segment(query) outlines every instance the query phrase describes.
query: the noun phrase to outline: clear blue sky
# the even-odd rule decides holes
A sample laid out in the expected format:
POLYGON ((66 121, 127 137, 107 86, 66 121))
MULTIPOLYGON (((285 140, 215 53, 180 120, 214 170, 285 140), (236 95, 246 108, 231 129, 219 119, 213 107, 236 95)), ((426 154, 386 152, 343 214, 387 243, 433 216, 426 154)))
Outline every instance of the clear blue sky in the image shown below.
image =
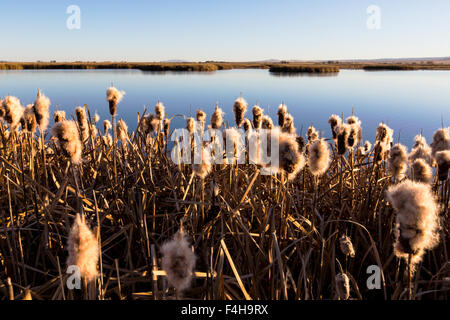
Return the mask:
POLYGON ((215 60, 240 61, 271 59, 339 59, 401 57, 423 57, 450 56, 450 0, 421 1, 413 0, 341 0, 312 0, 308 1, 298 0, 182 0, 148 1, 137 0, 117 1, 92 0, 24 1, 1 0, 0 5, 0 60, 32 61, 37 60, 56 60, 60 61, 93 60, 161 61, 171 59, 182 59, 194 61, 215 60), (368 15, 365 10, 371 3, 381 8, 381 30, 369 30, 366 26, 368 15), (66 12, 68 5, 78 5, 81 10, 81 30, 71 30, 66 29, 66 21, 69 16, 66 12))

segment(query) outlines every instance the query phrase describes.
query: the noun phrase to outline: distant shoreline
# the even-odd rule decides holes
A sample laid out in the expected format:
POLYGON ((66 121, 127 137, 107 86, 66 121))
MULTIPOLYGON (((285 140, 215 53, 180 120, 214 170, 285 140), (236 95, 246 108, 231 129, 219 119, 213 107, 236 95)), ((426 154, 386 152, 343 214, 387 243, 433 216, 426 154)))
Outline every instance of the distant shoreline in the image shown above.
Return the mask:
POLYGON ((450 64, 436 63, 430 61, 424 62, 397 62, 393 63, 381 62, 341 62, 337 61, 321 62, 275 62, 219 62, 209 61, 207 62, 165 62, 161 63, 155 62, 0 62, 0 70, 34 70, 57 69, 75 69, 82 70, 105 69, 134 69, 153 72, 176 71, 212 72, 220 70, 243 69, 269 69, 270 72, 283 73, 336 73, 343 69, 360 69, 368 71, 380 71, 389 70, 393 71, 414 70, 450 70, 450 64))

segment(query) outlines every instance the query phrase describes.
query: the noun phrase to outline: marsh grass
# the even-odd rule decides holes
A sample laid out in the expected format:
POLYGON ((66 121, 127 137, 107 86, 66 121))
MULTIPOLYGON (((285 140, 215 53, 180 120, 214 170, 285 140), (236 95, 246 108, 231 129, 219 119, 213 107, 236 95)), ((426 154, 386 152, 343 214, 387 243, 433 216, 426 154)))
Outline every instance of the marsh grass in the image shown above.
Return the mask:
MULTIPOLYGON (((448 181, 433 180, 433 191, 438 198, 443 226, 439 245, 427 253, 409 283, 406 263, 394 257, 393 248, 394 211, 385 199, 385 191, 395 181, 386 169, 386 160, 373 163, 373 151, 356 157, 351 153, 339 155, 335 145, 330 143, 330 164, 319 180, 311 174, 307 166, 291 181, 284 174, 273 176, 262 175, 257 165, 213 165, 211 172, 203 179, 193 175, 191 166, 173 164, 162 133, 147 134, 142 129, 143 112, 138 118, 138 126, 135 131, 129 130, 127 150, 116 147, 115 131, 113 146, 106 144, 101 136, 94 137, 91 130, 83 151, 81 165, 71 164, 50 138, 41 146, 39 136, 21 131, 5 139, 6 126, 1 125, 0 166, 0 293, 1 299, 108 299, 167 299, 182 298, 168 284, 162 265, 161 245, 175 236, 181 224, 197 258, 191 287, 184 291, 183 298, 200 299, 334 299, 338 296, 335 279, 342 272, 349 276, 350 299, 406 299, 410 291, 412 299, 448 299, 445 280, 450 274, 448 254, 448 181), (83 290, 69 290, 66 286, 67 241, 71 226, 78 213, 85 215, 86 222, 98 239, 100 254, 98 278, 92 284, 82 283, 83 290), (368 275, 366 270, 371 264, 381 268, 381 289, 369 290, 366 285, 368 275), (339 251, 340 238, 344 234, 351 238, 355 253, 353 258, 339 251)), ((87 105, 89 123, 93 122, 87 105)))

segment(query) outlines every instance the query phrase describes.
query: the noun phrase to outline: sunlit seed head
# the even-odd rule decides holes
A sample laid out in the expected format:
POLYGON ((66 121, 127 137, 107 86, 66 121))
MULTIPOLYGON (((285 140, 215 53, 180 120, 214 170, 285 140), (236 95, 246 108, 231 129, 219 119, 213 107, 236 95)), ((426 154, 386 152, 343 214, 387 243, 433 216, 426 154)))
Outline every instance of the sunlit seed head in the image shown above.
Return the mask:
POLYGON ((393 176, 398 180, 404 178, 405 174, 407 170, 408 152, 407 147, 399 143, 393 146, 390 151, 390 156, 388 160, 389 169, 393 176))

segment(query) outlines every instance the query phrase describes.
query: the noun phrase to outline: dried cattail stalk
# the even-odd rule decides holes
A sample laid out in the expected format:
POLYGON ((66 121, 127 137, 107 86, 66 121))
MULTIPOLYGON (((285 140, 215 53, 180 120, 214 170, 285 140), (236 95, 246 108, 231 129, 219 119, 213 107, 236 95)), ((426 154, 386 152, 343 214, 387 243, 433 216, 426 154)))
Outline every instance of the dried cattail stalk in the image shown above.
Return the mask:
POLYGON ((222 127, 223 123, 223 117, 224 113, 221 108, 220 108, 216 105, 215 109, 212 115, 211 116, 211 125, 212 129, 219 129, 222 127))
POLYGON ((104 134, 106 135, 102 136, 102 139, 105 145, 110 146, 108 147, 112 146, 112 136, 109 134, 104 134))
POLYGON ((107 89, 106 94, 106 99, 109 103, 109 107, 110 113, 113 117, 116 113, 117 109, 117 105, 122 99, 125 94, 125 91, 120 91, 115 88, 115 87, 112 86, 107 89))
POLYGON ((179 230, 171 241, 165 243, 161 249, 163 257, 162 258, 162 266, 166 273, 169 284, 176 288, 177 291, 181 292, 190 286, 196 258, 188 243, 182 230, 179 230))
POLYGON ((425 184, 408 180, 402 182, 389 188, 387 192, 387 198, 397 212, 396 216, 394 252, 397 257, 407 259, 408 255, 412 255, 411 259, 412 267, 421 261, 423 255, 426 250, 431 249, 439 242, 439 236, 438 232, 439 226, 438 207, 429 186, 425 184))
POLYGON ((80 133, 81 141, 84 143, 86 143, 89 137, 89 127, 86 113, 84 108, 80 106, 76 108, 76 114, 78 125, 80 129, 80 133))
POLYGON ((77 127, 75 121, 65 120, 55 124, 51 130, 51 135, 57 138, 57 144, 61 149, 65 155, 71 159, 72 163, 77 164, 81 163, 82 146, 81 143, 77 127))
POLYGON ((55 111, 53 116, 54 120, 55 123, 60 122, 66 120, 66 115, 65 111, 59 110, 57 111, 55 111))
POLYGON ((408 158, 410 162, 414 162, 417 159, 422 159, 428 163, 429 165, 433 165, 432 150, 430 147, 427 143, 425 137, 424 137, 420 134, 415 137, 415 143, 413 148, 410 153, 408 158))
POLYGON ((163 127, 164 135, 167 137, 169 137, 170 126, 171 120, 169 119, 164 119, 163 123, 163 127))
POLYGON ((277 111, 278 121, 278 125, 281 127, 283 127, 285 122, 285 117, 287 113, 287 106, 284 104, 280 104, 278 107, 277 111))
POLYGON ((433 157, 435 157, 435 154, 440 151, 450 150, 450 128, 443 128, 436 130, 433 135, 433 141, 430 145, 432 152, 433 157))
POLYGON ((108 132, 112 127, 111 122, 108 120, 104 120, 103 122, 104 134, 106 135, 108 132))
POLYGON ((97 266, 99 258, 99 250, 97 238, 92 232, 86 224, 84 217, 82 219, 78 213, 70 231, 67 244, 69 255, 67 262, 68 266, 74 265, 78 266, 81 276, 85 278, 88 282, 96 279, 98 275, 97 266))
POLYGON ((342 124, 342 120, 338 115, 332 114, 334 115, 331 115, 328 121, 328 122, 330 125, 332 133, 333 139, 336 140, 337 136, 336 130, 335 129, 342 124))
POLYGON ((448 179, 448 174, 450 166, 450 150, 446 150, 442 151, 439 151, 435 153, 435 159, 438 166, 438 178, 440 181, 444 181, 448 179))
POLYGON ((337 144, 338 154, 342 155, 346 152, 348 145, 347 146, 348 141, 348 137, 350 133, 350 126, 347 124, 343 123, 335 127, 335 130, 337 138, 337 144))
POLYGON ((352 258, 355 257, 355 253, 354 248, 352 243, 351 238, 346 235, 342 235, 339 240, 340 242, 340 248, 342 252, 344 255, 352 257, 352 258))
POLYGON ((7 96, 2 102, 3 111, 4 111, 3 119, 10 125, 11 131, 15 131, 20 123, 24 110, 24 108, 22 107, 19 99, 13 96, 7 96))
POLYGON ((282 127, 282 132, 284 132, 290 134, 296 134, 296 129, 294 125, 294 120, 291 114, 285 114, 284 117, 284 123, 282 127))
POLYGON ((39 89, 37 96, 37 98, 34 103, 33 108, 37 123, 42 131, 43 132, 47 129, 50 115, 49 114, 50 100, 45 95, 41 94, 40 90, 39 89))
POLYGON ((253 116, 253 125, 255 130, 257 130, 261 128, 262 122, 263 113, 263 109, 261 108, 257 105, 255 105, 252 110, 253 116))
POLYGON ((432 169, 430 165, 423 159, 422 158, 418 158, 412 162, 410 171, 411 171, 410 175, 412 180, 413 180, 429 184, 432 182, 432 169))
POLYGON ((262 128, 265 129, 271 130, 274 127, 272 119, 267 115, 263 115, 262 120, 262 128))
POLYGON ((393 146, 390 151, 390 158, 388 159, 389 169, 395 179, 403 179, 407 170, 408 152, 407 147, 399 143, 393 146))
POLYGON ((328 147, 328 143, 323 139, 317 139, 310 144, 308 148, 308 162, 309 168, 311 172, 314 176, 322 176, 327 170, 329 166, 330 160, 330 152, 328 147))
POLYGON ((337 294, 339 299, 344 300, 348 300, 350 296, 350 284, 349 277, 344 273, 340 273, 336 275, 335 280, 337 294))
POLYGON ((245 113, 247 109, 247 102, 241 97, 240 97, 236 99, 233 106, 233 110, 237 127, 240 128, 243 122, 245 113))
POLYGON ((165 108, 162 102, 160 101, 159 100, 154 109, 154 111, 156 116, 159 121, 163 121, 165 117, 165 108))
POLYGON ((22 128, 27 131, 31 133, 34 133, 36 129, 37 123, 35 115, 33 109, 33 107, 30 103, 25 109, 23 115, 23 121, 22 128))

